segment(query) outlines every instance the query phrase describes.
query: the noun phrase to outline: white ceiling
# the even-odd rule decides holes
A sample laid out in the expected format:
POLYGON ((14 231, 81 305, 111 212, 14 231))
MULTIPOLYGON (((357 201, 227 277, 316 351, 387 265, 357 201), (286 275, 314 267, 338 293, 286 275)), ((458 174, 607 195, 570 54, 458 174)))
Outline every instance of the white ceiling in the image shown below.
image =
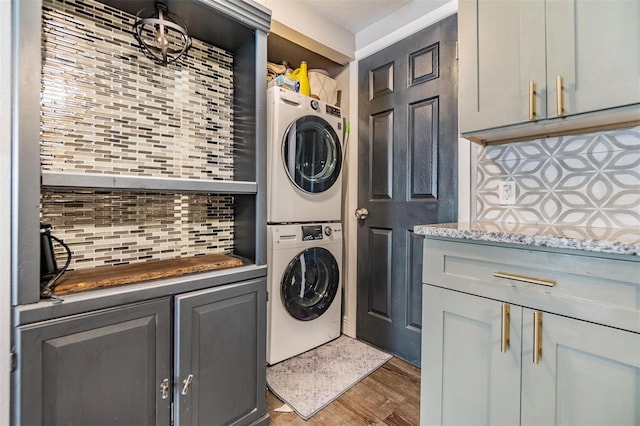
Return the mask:
POLYGON ((355 34, 356 33, 412 2, 414 0, 297 0, 306 4, 315 10, 321 15, 355 34))

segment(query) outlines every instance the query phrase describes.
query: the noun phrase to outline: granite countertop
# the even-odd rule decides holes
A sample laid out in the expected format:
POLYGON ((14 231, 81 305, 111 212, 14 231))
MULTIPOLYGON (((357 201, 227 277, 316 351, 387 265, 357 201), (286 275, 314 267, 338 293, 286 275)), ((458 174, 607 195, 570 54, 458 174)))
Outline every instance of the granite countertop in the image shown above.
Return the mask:
POLYGON ((616 228, 590 227, 544 224, 525 224, 490 222, 468 222, 464 223, 457 223, 422 225, 414 226, 414 232, 421 235, 504 243, 509 243, 552 248, 571 249, 593 252, 640 256, 640 228, 616 228))

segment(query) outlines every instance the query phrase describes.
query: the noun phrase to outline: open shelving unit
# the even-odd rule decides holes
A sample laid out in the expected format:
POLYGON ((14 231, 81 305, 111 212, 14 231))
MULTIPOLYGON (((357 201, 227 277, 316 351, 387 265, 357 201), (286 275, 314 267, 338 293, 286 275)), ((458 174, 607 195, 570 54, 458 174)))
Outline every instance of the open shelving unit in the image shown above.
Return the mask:
MULTIPOLYGON (((33 207, 41 204, 41 191, 103 191, 128 193, 193 194, 230 196, 233 201, 233 255, 243 259, 243 265, 228 270, 206 273, 222 277, 218 285, 246 278, 248 270, 250 276, 266 274, 266 67, 267 34, 270 26, 270 12, 254 2, 241 0, 196 0, 186 1, 168 0, 169 9, 188 23, 189 34, 194 38, 230 52, 233 56, 233 133, 232 138, 233 178, 210 178, 151 176, 133 174, 68 170, 40 170, 41 106, 43 1, 17 2, 16 10, 20 25, 16 26, 15 42, 17 59, 14 65, 18 78, 16 87, 13 148, 16 167, 12 175, 14 183, 14 235, 12 243, 15 277, 12 292, 12 305, 22 307, 39 303, 39 232, 40 210, 33 207)), ((134 16, 142 8, 153 6, 153 0, 98 0, 103 4, 134 16)), ((144 297, 146 288, 158 283, 148 282, 137 292, 126 291, 132 302, 144 297)), ((193 273, 179 280, 183 289, 195 289, 185 282, 200 282, 193 273)), ((162 285, 168 295, 179 291, 162 285)), ((87 293, 80 298, 85 300, 92 297, 87 293)), ((100 307, 91 302, 92 309, 100 307)), ((36 306, 27 309, 31 312, 36 306)))

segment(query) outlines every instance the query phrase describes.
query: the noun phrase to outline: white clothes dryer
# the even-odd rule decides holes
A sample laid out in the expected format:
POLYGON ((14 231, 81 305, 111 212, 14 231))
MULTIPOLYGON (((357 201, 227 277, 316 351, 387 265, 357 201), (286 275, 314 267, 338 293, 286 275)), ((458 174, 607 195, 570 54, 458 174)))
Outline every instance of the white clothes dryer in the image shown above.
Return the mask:
POLYGON ((266 359, 268 364, 274 364, 314 348, 340 336, 341 330, 341 300, 342 227, 340 223, 327 223, 272 225, 267 225, 268 245, 268 258, 267 289, 268 293, 267 314, 267 350, 266 359))
POLYGON ((339 221, 341 217, 341 174, 343 155, 342 139, 343 135, 342 113, 340 109, 304 95, 278 87, 271 87, 267 93, 268 173, 267 222, 272 223, 288 223, 330 221, 339 221))

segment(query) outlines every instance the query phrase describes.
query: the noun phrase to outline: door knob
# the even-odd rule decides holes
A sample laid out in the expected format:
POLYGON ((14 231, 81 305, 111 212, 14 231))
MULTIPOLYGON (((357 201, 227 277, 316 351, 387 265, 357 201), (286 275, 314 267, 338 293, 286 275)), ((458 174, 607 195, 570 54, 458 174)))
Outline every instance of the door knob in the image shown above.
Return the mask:
POLYGON ((355 216, 357 219, 364 220, 368 217, 368 210, 365 208, 360 208, 355 210, 355 216))

